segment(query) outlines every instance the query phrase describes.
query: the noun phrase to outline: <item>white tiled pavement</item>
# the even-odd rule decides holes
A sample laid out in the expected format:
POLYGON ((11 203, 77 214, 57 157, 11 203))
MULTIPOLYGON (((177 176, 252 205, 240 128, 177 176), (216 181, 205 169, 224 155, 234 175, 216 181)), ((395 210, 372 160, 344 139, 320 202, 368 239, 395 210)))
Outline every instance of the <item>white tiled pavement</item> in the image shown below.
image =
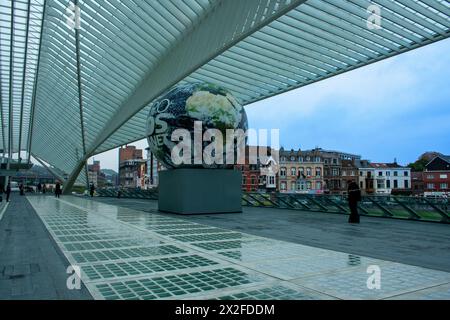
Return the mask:
POLYGON ((155 212, 144 212, 74 197, 55 198, 31 195, 28 199, 70 263, 81 268, 82 280, 95 299, 391 299, 450 299, 450 273, 302 245, 255 236, 178 219, 155 212), (367 268, 372 265, 379 266, 381 271, 381 289, 367 289, 368 276, 367 268))

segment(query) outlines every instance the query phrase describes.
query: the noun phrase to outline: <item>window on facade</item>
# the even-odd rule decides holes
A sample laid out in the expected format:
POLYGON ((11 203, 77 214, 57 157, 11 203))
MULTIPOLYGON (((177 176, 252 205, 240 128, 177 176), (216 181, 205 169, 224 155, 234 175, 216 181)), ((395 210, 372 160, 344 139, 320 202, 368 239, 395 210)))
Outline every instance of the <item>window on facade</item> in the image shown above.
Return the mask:
POLYGON ((435 187, 434 183, 428 183, 427 185, 427 189, 429 189, 433 190, 435 187))
POLYGON ((307 168, 306 169, 306 174, 309 178, 310 177, 312 172, 310 167, 309 167, 307 168))
POLYGON ((295 161, 295 156, 291 156, 290 160, 293 161, 295 161))
POLYGON ((386 180, 386 185, 389 190, 391 187, 391 181, 390 180, 386 180))
POLYGON ((383 172, 381 171, 379 171, 378 174, 378 176, 383 176, 383 172))
POLYGON ((245 185, 246 183, 246 176, 242 176, 242 184, 245 185))
POLYGON ((256 182, 256 177, 255 176, 251 176, 251 183, 253 186, 256 182))
POLYGON ((298 170, 300 178, 302 177, 303 174, 304 176, 304 168, 303 167, 299 167, 298 170))
POLYGON ((360 171, 360 176, 363 176, 363 171, 360 171))
POLYGON ((291 184, 291 190, 294 191, 296 190, 296 184, 297 183, 293 182, 291 184))
POLYGON ((306 183, 307 190, 310 190, 311 188, 311 183, 312 182, 308 181, 306 183))
POLYGON ((404 186, 407 190, 409 187, 409 182, 410 181, 406 180, 404 182, 404 186))
POLYGON ((440 177, 440 179, 447 179, 448 177, 448 175, 446 174, 441 174, 440 177))
POLYGON ((394 189, 398 188, 398 180, 394 180, 394 189))
POLYGON ((317 182, 316 183, 316 188, 317 190, 321 190, 322 186, 320 181, 319 181, 317 182))
POLYGON ((408 171, 404 171, 404 175, 406 178, 409 174, 409 172, 408 171))
POLYGON ((434 179, 434 175, 427 175, 427 179, 434 179))
POLYGON ((339 170, 337 168, 333 168, 332 171, 332 175, 334 176, 338 176, 339 174, 339 170))
POLYGON ((396 171, 394 171, 394 176, 398 176, 398 172, 396 171))
POLYGON ((316 176, 316 177, 320 177, 321 175, 321 168, 316 168, 316 171, 315 169, 316 172, 315 171, 316 176))
POLYGON ((293 167, 291 169, 291 176, 296 176, 296 169, 297 168, 293 167))
POLYGON ((269 184, 273 185, 274 183, 275 185, 275 177, 273 176, 269 176, 269 184))
POLYGON ((387 171, 386 174, 386 176, 390 176, 390 171, 387 171))
POLYGON ((286 190, 286 183, 284 182, 283 181, 280 185, 281 190, 286 190))
POLYGON ((298 159, 299 159, 299 162, 303 162, 303 157, 300 156, 298 159))
POLYGON ((448 189, 448 184, 446 183, 441 183, 440 185, 440 189, 448 189))
POLYGON ((311 160, 310 156, 307 156, 306 159, 307 162, 310 162, 311 160))
POLYGON ((286 169, 287 168, 283 167, 281 168, 280 169, 280 176, 285 177, 286 175, 286 169))
POLYGON ((333 164, 337 164, 337 159, 333 159, 333 164))

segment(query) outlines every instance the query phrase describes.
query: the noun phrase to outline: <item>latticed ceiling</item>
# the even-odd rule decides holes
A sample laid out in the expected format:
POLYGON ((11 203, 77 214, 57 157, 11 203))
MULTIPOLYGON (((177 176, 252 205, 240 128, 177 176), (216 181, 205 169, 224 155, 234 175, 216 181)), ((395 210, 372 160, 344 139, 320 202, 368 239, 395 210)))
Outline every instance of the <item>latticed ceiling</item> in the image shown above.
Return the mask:
POLYGON ((181 82, 204 81, 220 84, 232 91, 244 105, 315 82, 448 37, 450 33, 450 2, 445 0, 250 0, 87 0, 83 1, 43 0, 2 0, 0 6, 0 30, 1 114, 0 151, 13 154, 23 149, 68 174, 72 179, 85 179, 82 169, 86 159, 93 155, 145 137, 145 126, 149 103, 174 84, 181 82), (75 15, 74 5, 80 10, 80 25, 72 29, 75 15), (374 18, 376 22, 380 14, 381 27, 367 24, 374 18))

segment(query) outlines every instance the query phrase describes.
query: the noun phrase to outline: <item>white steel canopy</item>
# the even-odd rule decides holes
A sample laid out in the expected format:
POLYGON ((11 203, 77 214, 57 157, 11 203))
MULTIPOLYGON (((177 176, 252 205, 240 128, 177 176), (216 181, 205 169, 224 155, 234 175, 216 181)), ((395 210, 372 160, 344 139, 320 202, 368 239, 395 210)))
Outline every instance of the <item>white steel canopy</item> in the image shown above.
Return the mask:
POLYGON ((68 0, 2 0, 0 5, 1 49, 1 117, 0 148, 8 155, 23 149, 70 175, 69 184, 78 176, 90 156, 145 137, 145 126, 149 103, 174 84, 189 81, 205 81, 220 84, 232 91, 244 105, 339 74, 448 37, 450 33, 450 3, 445 0, 229 0, 81 0, 72 3, 80 8, 80 28, 68 28, 74 12, 68 0), (381 25, 367 25, 372 17, 380 18, 381 25))

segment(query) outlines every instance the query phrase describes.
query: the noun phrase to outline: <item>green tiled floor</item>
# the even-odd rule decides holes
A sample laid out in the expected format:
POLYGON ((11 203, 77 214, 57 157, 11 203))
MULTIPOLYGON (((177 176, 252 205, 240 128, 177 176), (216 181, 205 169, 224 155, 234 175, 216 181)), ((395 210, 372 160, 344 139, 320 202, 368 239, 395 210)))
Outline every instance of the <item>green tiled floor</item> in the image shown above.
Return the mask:
POLYGON ((144 247, 139 247, 118 249, 114 249, 94 251, 88 252, 76 252, 71 254, 77 263, 96 262, 105 262, 115 260, 120 260, 138 258, 146 258, 155 257, 174 254, 186 253, 187 251, 175 246, 171 245, 160 245, 162 246, 144 247))
POLYGON ((197 255, 190 255, 186 256, 181 256, 148 260, 150 259, 142 260, 117 262, 113 263, 97 264, 90 266, 83 267, 83 272, 87 275, 88 280, 107 279, 128 276, 134 276, 142 274, 148 274, 194 268, 217 265, 219 263, 197 255))
POLYGON ((113 282, 106 284, 100 284, 96 286, 97 290, 107 298, 118 299, 152 299, 173 297, 199 293, 256 283, 263 281, 263 278, 249 274, 233 268, 229 267, 228 268, 214 269, 207 271, 188 273, 132 281, 125 281, 113 282))
POLYGON ((82 273, 82 279, 93 296, 98 299, 308 299, 354 299, 367 298, 371 299, 429 297, 450 298, 450 273, 443 272, 349 254, 244 234, 239 232, 199 224, 153 212, 143 212, 75 197, 65 197, 59 200, 52 197, 32 196, 28 199, 71 264, 80 266, 82 273), (382 271, 381 280, 382 286, 380 290, 370 290, 367 286, 367 268, 371 265, 378 265, 382 271))

